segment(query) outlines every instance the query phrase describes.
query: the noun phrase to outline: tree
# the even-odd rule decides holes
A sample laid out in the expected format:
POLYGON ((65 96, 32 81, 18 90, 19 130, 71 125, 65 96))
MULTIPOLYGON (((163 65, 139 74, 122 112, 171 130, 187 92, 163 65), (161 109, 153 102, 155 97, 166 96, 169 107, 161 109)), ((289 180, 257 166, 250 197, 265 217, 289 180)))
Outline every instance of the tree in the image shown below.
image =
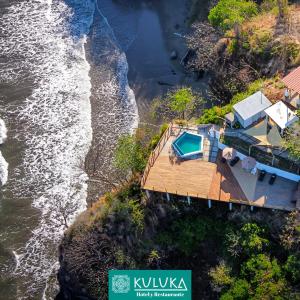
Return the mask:
POLYGON ((209 271, 209 274, 212 279, 212 286, 215 291, 220 291, 225 287, 229 285, 233 282, 234 279, 232 278, 230 274, 231 272, 231 268, 230 268, 226 265, 224 261, 221 261, 221 263, 209 271))
POLYGON ((230 231, 226 236, 227 251, 234 256, 239 256, 243 254, 249 256, 255 254, 260 253, 269 245, 269 241, 263 237, 264 233, 264 230, 254 223, 246 223, 238 232, 230 231))
POLYGON ((182 119, 185 119, 185 112, 188 110, 192 110, 194 106, 196 98, 192 91, 192 90, 193 89, 184 87, 177 90, 168 94, 167 99, 166 99, 170 108, 173 112, 178 113, 182 119))
POLYGON ((300 281, 300 257, 296 255, 290 255, 287 260, 285 265, 284 266, 284 270, 286 273, 288 278, 294 283, 299 283, 300 281))
POLYGON ((249 299, 249 292, 251 288, 250 284, 245 280, 243 279, 239 279, 235 281, 234 281, 230 288, 226 293, 222 295, 220 299, 223 300, 244 300, 249 299))
POLYGON ((270 257, 264 254, 259 254, 252 257, 242 265, 241 271, 241 275, 245 278, 249 279, 252 284, 256 285, 260 285, 263 281, 272 280, 278 280, 281 276, 281 269, 278 264, 276 259, 271 260, 270 257))
POLYGON ((162 99, 154 99, 152 106, 152 115, 156 118, 161 119, 165 121, 170 120, 177 118, 187 119, 193 116, 196 112, 200 111, 201 106, 203 103, 203 99, 193 92, 191 88, 185 87, 180 88, 170 92, 162 99))
POLYGON ((227 30, 233 28, 234 24, 241 24, 245 20, 258 13, 258 9, 256 3, 252 1, 240 0, 220 0, 216 6, 210 10, 208 18, 210 22, 213 26, 222 28, 223 30, 227 30))
POLYGON ((140 142, 137 139, 135 135, 131 135, 127 134, 120 137, 117 144, 114 155, 114 164, 116 168, 126 173, 132 172, 133 173, 138 172, 142 172, 145 167, 146 163, 146 154, 144 149, 140 142))
POLYGON ((299 216, 299 212, 295 211, 293 211, 286 217, 286 221, 284 226, 280 235, 280 242, 283 247, 287 250, 296 252, 296 253, 300 251, 300 233, 299 216))
POLYGON ((289 156, 289 157, 295 161, 299 162, 300 160, 300 124, 297 122, 295 125, 286 131, 283 142, 283 146, 288 150, 289 156))
POLYGON ((268 240, 262 237, 263 233, 264 235, 264 230, 254 223, 247 223, 242 227, 241 232, 241 245, 244 251, 250 255, 254 254, 259 253, 269 244, 268 240))
POLYGON ((271 260, 270 257, 264 254, 259 254, 251 258, 243 264, 241 273, 242 277, 249 281, 251 284, 252 293, 254 299, 276 299, 276 298, 284 295, 288 290, 288 286, 286 281, 283 275, 280 267, 276 259, 271 260))

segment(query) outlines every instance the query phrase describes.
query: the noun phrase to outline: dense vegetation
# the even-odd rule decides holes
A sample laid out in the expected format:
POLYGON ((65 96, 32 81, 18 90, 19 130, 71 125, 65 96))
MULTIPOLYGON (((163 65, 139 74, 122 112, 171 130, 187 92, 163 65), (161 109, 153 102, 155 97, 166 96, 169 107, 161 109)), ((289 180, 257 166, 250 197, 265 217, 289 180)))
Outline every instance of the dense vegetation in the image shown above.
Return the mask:
POLYGON ((107 270, 114 268, 155 268, 174 269, 181 268, 193 270, 194 295, 196 299, 201 298, 214 299, 220 294, 222 299, 291 299, 297 299, 300 275, 299 270, 299 230, 296 226, 294 215, 289 215, 285 221, 282 214, 263 211, 252 214, 238 210, 229 213, 219 207, 209 211, 198 202, 189 206, 178 201, 171 204, 164 203, 159 199, 148 204, 138 189, 135 183, 114 194, 108 194, 97 203, 70 229, 64 242, 66 266, 71 276, 88 289, 89 294, 94 296, 105 295, 107 291, 107 270))
POLYGON ((231 29, 235 24, 240 24, 247 19, 257 14, 258 12, 257 4, 253 1, 237 0, 220 0, 215 7, 212 8, 208 16, 208 19, 213 26, 219 27, 225 30, 231 29))
MULTIPOLYGON (((194 54, 189 62, 189 68, 196 72, 205 71, 210 73, 210 100, 215 106, 210 110, 205 111, 199 122, 204 123, 220 123, 220 119, 227 113, 231 111, 232 105, 254 92, 262 89, 264 93, 268 92, 264 83, 275 78, 280 74, 286 73, 289 68, 298 65, 300 61, 300 46, 299 35, 291 33, 290 28, 298 25, 291 22, 296 19, 297 9, 293 6, 287 6, 287 2, 282 0, 278 1, 268 0, 257 2, 242 0, 221 0, 211 9, 208 18, 209 23, 196 23, 192 25, 193 31, 187 38, 187 44, 194 54)), ((276 89, 277 99, 283 95, 283 86, 276 89)))
POLYGON ((153 194, 150 202, 139 188, 140 171, 144 166, 149 149, 153 148, 166 127, 164 125, 162 129, 153 139, 140 130, 135 136, 125 136, 120 139, 115 155, 116 166, 131 173, 118 189, 105 195, 84 212, 68 230, 62 244, 63 252, 62 264, 74 285, 84 288, 89 296, 105 298, 107 294, 107 270, 112 269, 157 269, 191 269, 193 273, 193 298, 198 299, 278 299, 296 299, 300 297, 299 290, 300 277, 299 266, 300 235, 299 214, 295 213, 274 212, 264 209, 253 212, 238 205, 232 212, 228 210, 226 204, 220 204, 212 209, 208 209, 205 201, 195 200, 189 205, 184 198, 177 197, 168 202, 159 195, 153 194), (138 159, 123 161, 123 153, 129 153, 138 159))

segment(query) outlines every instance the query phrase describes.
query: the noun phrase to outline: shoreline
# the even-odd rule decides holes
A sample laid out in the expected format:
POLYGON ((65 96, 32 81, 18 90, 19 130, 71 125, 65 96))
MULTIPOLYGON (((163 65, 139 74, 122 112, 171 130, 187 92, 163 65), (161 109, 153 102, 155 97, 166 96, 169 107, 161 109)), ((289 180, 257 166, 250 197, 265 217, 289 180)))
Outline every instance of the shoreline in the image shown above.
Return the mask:
MULTIPOLYGON (((121 81, 127 93, 134 103, 128 103, 128 99, 115 100, 118 109, 107 103, 111 99, 98 91, 103 85, 102 77, 111 80, 115 74, 110 74, 109 67, 116 73, 119 71, 111 59, 100 59, 101 53, 95 52, 95 44, 98 48, 100 43, 108 43, 106 34, 102 39, 97 34, 97 28, 105 26, 100 14, 105 17, 112 30, 122 28, 123 22, 127 21, 127 11, 128 7, 124 6, 124 13, 121 4, 111 4, 103 13, 100 6, 95 13, 94 20, 85 46, 87 59, 90 66, 90 75, 92 87, 90 100, 92 109, 92 128, 93 132, 92 145, 85 160, 85 168, 89 177, 87 202, 88 206, 108 190, 113 188, 112 178, 116 175, 111 164, 111 160, 118 137, 122 134, 127 133, 134 129, 130 124, 126 114, 132 119, 133 106, 137 104, 139 122, 146 123, 154 123, 149 114, 152 100, 156 97, 163 95, 174 86, 188 85, 205 93, 207 86, 205 78, 201 80, 195 80, 192 74, 187 72, 179 63, 187 48, 182 38, 174 33, 185 34, 189 29, 187 22, 189 14, 188 4, 192 0, 176 0, 176 4, 169 0, 163 3, 154 3, 150 1, 143 1, 130 16, 137 24, 137 28, 131 28, 134 38, 128 49, 124 52, 126 57, 122 63, 121 81), (177 54, 177 60, 171 60, 170 54, 174 49, 177 54), (116 14, 120 14, 120 23, 115 24, 116 14), (174 5, 178 8, 175 15, 171 12, 174 5), (103 110, 106 110, 109 116, 103 116, 103 110), (158 84, 165 81, 171 85, 158 84), (110 18, 114 18, 112 26, 110 22, 110 18), (126 68, 126 60, 128 64, 128 74, 126 68), (98 157, 104 154, 104 158, 98 157), (107 62, 107 66, 102 64, 107 62), (129 95, 133 91, 134 95, 129 95)), ((118 52, 114 45, 110 45, 114 52, 118 52)), ((117 32, 113 32, 114 38, 118 38, 117 32)), ((107 90, 108 94, 113 92, 107 90)))
POLYGON ((86 201, 88 206, 113 187, 115 179, 117 175, 112 165, 113 152, 119 136, 131 131, 133 126, 137 126, 138 122, 138 115, 133 91, 129 88, 127 76, 128 68, 125 54, 119 48, 109 23, 97 5, 94 16, 94 20, 85 46, 87 60, 90 66, 91 92, 90 100, 91 106, 91 122, 93 134, 92 139, 91 146, 85 160, 85 170, 89 177, 88 184, 87 197, 86 201))
MULTIPOLYGON (((128 77, 130 85, 135 92, 137 104, 139 108, 140 119, 144 122, 154 122, 149 117, 149 112, 153 98, 164 96, 169 90, 179 86, 191 86, 196 91, 206 94, 207 88, 207 77, 196 79, 193 73, 188 71, 180 63, 181 59, 186 53, 188 49, 185 43, 184 37, 190 30, 189 21, 191 0, 180 1, 178 0, 168 0, 163 2, 157 2, 146 1, 143 7, 141 8, 142 16, 139 21, 140 32, 136 37, 130 48, 126 51, 129 67, 129 72, 128 77), (172 60, 171 54, 175 51, 177 58, 172 60), (176 6, 176 11, 172 10, 176 6)), ((206 0, 204 0, 206 6, 206 0)))

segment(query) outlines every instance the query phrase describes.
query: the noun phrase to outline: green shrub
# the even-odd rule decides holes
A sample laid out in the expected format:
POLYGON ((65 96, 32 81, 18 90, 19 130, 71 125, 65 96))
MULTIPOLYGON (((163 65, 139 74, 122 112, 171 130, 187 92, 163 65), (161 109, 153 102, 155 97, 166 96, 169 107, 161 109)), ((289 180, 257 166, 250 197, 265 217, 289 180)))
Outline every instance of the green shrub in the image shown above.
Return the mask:
POLYGON ((205 109, 202 114, 200 118, 197 121, 198 124, 222 124, 224 120, 223 120, 226 114, 230 112, 232 108, 232 106, 233 105, 229 104, 222 107, 215 106, 209 109, 205 109))
POLYGON ((159 143, 161 136, 159 134, 155 134, 151 139, 151 140, 149 144, 149 146, 150 150, 154 150, 158 143, 159 143))
POLYGON ((174 221, 169 225, 167 230, 162 231, 157 237, 157 241, 159 244, 167 247, 170 246, 174 247, 180 252, 187 256, 191 255, 195 251, 197 250, 201 242, 208 238, 212 238, 213 237, 220 240, 222 242, 223 233, 224 229, 224 223, 213 220, 208 217, 183 217, 174 221))
POLYGON ((138 142, 135 135, 131 135, 127 134, 120 137, 118 141, 114 155, 114 164, 116 168, 122 171, 127 172, 142 172, 146 165, 146 155, 144 147, 138 142))
POLYGON ((138 200, 128 200, 124 202, 118 201, 117 200, 114 210, 119 221, 124 221, 131 220, 132 223, 137 229, 142 231, 144 227, 144 210, 138 200))
POLYGON ((251 36, 249 36, 250 49, 252 53, 258 57, 260 57, 265 60, 267 60, 271 58, 272 55, 273 57, 272 45, 274 38, 273 34, 270 31, 262 29, 260 30, 256 30, 254 34, 251 36))
POLYGON ((247 90, 243 92, 240 92, 233 96, 233 97, 231 101, 231 105, 233 105, 243 100, 261 89, 263 85, 263 81, 262 79, 258 79, 248 85, 247 90))
POLYGON ((173 112, 178 113, 184 120, 185 116, 185 112, 193 108, 195 99, 196 99, 195 95, 193 93, 191 88, 181 88, 173 92, 169 93, 166 99, 168 102, 169 107, 173 112))
POLYGON ((244 20, 250 18, 258 13, 258 9, 256 3, 252 1, 240 0, 220 0, 216 6, 211 9, 208 18, 210 22, 213 26, 222 28, 223 30, 227 30, 232 28, 235 23, 241 24, 244 20))
POLYGON ((230 276, 231 270, 231 268, 226 265, 225 262, 222 261, 221 263, 214 268, 212 268, 209 272, 210 277, 212 278, 212 282, 215 289, 222 288, 229 285, 233 282, 233 278, 230 276))
POLYGON ((198 219, 189 218, 185 218, 174 221, 168 231, 161 233, 158 237, 158 242, 163 245, 166 246, 172 245, 176 247, 179 251, 188 256, 188 255, 192 254, 199 245, 200 242, 204 240, 209 229, 209 223, 204 219, 196 218, 198 219))
POLYGON ((248 279, 252 282, 251 283, 259 285, 262 281, 262 279, 266 281, 267 280, 278 280, 282 276, 280 267, 278 264, 276 259, 271 260, 270 257, 264 254, 259 254, 257 255, 252 257, 242 265, 242 268, 241 273, 243 277, 248 279))
POLYGON ((128 268, 132 269, 136 268, 136 262, 129 256, 125 254, 123 250, 119 247, 115 249, 114 254, 115 259, 117 264, 122 267, 126 266, 128 268))
POLYGON ((298 256, 294 255, 290 255, 287 260, 286 264, 284 266, 284 270, 286 273, 288 278, 294 283, 300 282, 300 259, 298 256))
POLYGON ((169 124, 167 123, 165 123, 160 126, 159 133, 152 136, 151 140, 150 141, 149 146, 150 150, 154 150, 157 145, 159 142, 161 138, 164 133, 168 128, 169 124))
POLYGON ((261 11, 265 12, 269 12, 272 11, 276 16, 278 13, 278 11, 277 0, 265 0, 261 3, 260 7, 261 11))
POLYGON ((251 288, 250 284, 245 280, 243 279, 239 279, 235 281, 234 281, 231 287, 226 293, 221 296, 220 300, 245 300, 250 298, 249 296, 249 292, 251 288))
POLYGON ((260 252, 266 248, 269 244, 269 241, 263 237, 264 233, 264 230, 254 223, 246 223, 241 229, 241 245, 243 249, 243 251, 249 255, 255 254, 260 252))
POLYGON ((209 109, 205 109, 202 114, 200 118, 198 118, 196 122, 199 124, 221 124, 224 122, 224 118, 226 114, 232 111, 232 109, 233 105, 243 100, 249 96, 260 90, 263 85, 263 80, 259 79, 249 84, 246 91, 235 94, 232 99, 230 103, 221 107, 215 106, 209 109))

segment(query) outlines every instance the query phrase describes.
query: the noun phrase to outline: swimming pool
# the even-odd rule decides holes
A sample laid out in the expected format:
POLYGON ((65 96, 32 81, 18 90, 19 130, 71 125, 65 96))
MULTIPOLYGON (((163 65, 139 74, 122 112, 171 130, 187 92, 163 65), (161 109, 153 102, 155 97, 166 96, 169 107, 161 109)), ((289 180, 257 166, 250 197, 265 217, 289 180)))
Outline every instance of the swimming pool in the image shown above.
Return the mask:
POLYGON ((197 154, 202 153, 203 147, 203 136, 196 134, 188 132, 183 132, 172 144, 176 152, 179 156, 184 158, 187 157, 197 154))

